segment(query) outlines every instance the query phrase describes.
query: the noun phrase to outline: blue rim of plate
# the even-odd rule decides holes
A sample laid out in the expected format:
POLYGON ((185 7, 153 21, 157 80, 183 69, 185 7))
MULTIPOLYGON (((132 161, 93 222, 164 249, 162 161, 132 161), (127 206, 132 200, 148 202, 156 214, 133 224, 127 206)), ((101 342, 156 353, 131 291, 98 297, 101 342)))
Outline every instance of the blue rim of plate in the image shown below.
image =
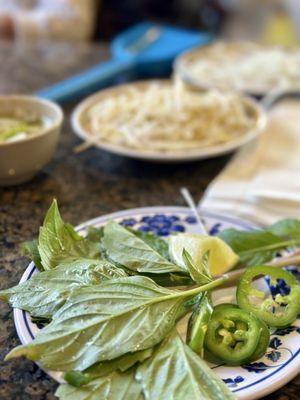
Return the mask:
MULTIPOLYGON (((299 348, 287 361, 276 367, 276 370, 258 380, 240 388, 232 389, 232 392, 237 394, 239 399, 246 400, 253 400, 266 395, 278 389, 294 378, 300 371, 300 345, 299 348), (247 389, 251 388, 266 380, 270 380, 267 387, 247 393, 247 389), (273 377, 288 365, 291 367, 291 371, 278 379, 273 377), (246 391, 244 396, 242 391, 246 391)), ((108 214, 90 220, 76 227, 77 232, 84 231, 87 227, 95 225, 100 225, 110 219, 118 219, 132 217, 138 215, 174 214, 179 213, 189 216, 193 215, 187 207, 160 206, 162 207, 150 207, 129 209, 108 214)), ((28 337, 32 340, 35 336, 31 329, 28 318, 30 316, 23 310, 13 309, 15 327, 20 340, 23 345, 29 342, 28 337), (24 333, 24 325, 26 329, 24 333)), ((224 215, 206 210, 199 210, 204 219, 213 219, 235 225, 243 230, 250 230, 261 227, 257 223, 236 217, 224 215)), ((35 264, 31 261, 19 282, 23 282, 30 279, 36 270, 35 264)), ((50 371, 49 375, 57 379, 54 374, 50 371)), ((214 369, 219 367, 217 365, 214 369)))

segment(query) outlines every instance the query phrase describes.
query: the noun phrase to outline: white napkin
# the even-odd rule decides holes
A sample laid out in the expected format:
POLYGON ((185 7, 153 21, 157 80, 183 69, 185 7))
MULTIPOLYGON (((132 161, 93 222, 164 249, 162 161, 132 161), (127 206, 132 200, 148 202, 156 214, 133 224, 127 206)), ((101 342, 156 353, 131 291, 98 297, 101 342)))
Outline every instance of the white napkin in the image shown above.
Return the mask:
POLYGON ((289 99, 279 103, 269 112, 269 121, 263 134, 255 141, 241 149, 237 153, 225 168, 209 186, 200 202, 200 207, 226 212, 248 218, 264 224, 269 224, 281 218, 290 217, 300 218, 300 100, 289 99))

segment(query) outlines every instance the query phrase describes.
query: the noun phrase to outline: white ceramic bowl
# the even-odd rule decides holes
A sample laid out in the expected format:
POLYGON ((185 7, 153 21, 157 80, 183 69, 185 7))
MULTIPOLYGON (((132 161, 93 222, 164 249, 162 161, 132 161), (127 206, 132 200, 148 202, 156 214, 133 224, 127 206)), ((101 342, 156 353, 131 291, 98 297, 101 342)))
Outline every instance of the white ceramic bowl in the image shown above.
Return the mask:
POLYGON ((44 117, 48 122, 46 126, 42 127, 38 133, 23 139, 12 142, 0 142, 0 186, 7 186, 22 183, 30 179, 42 168, 50 161, 55 150, 57 143, 63 119, 63 113, 60 107, 56 104, 50 101, 31 96, 21 95, 10 95, 8 96, 0 96, 0 116, 7 117, 17 117, 16 113, 21 110, 26 115, 27 112, 37 118, 44 117))

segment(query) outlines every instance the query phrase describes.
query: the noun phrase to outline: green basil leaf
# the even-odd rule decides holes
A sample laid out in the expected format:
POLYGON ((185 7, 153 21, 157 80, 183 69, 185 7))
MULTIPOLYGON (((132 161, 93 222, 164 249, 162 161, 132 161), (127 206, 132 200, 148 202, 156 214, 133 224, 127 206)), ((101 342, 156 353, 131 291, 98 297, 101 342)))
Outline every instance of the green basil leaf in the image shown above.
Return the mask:
POLYGON ((0 291, 0 299, 9 302, 11 306, 25 310, 29 312, 31 316, 49 319, 65 302, 75 288, 82 286, 97 285, 106 280, 126 276, 124 271, 112 265, 107 261, 82 259, 75 262, 63 264, 54 269, 38 273, 34 275, 27 281, 9 289, 0 291))
POLYGON ((149 245, 149 246, 163 257, 169 260, 170 262, 169 254, 168 243, 163 239, 151 233, 132 229, 130 228, 125 228, 129 231, 149 245))
POLYGON ((65 384, 60 385, 55 394, 60 400, 99 400, 103 399, 112 400, 143 400, 142 390, 140 385, 134 378, 134 371, 129 371, 124 373, 114 372, 110 373, 110 374, 92 381, 86 385, 79 388, 77 388, 71 385, 65 384))
POLYGON ((185 271, 180 267, 172 263, 161 255, 144 241, 128 230, 116 222, 112 221, 107 223, 104 229, 103 245, 106 250, 108 257, 114 261, 119 263, 131 270, 143 273, 154 273, 156 274, 172 272, 181 272, 185 271))
MULTIPOLYGON (((132 233, 139 238, 149 245, 152 249, 158 252, 159 254, 169 260, 169 255, 168 246, 167 242, 158 236, 148 232, 141 231, 126 227, 125 229, 132 233)), ((87 230, 87 238, 91 240, 100 242, 104 235, 104 226, 98 228, 94 227, 89 227, 87 230)))
POLYGON ((300 239, 300 220, 294 219, 283 219, 271 225, 267 228, 268 231, 282 238, 291 239, 293 239, 299 241, 300 239))
POLYGON ((126 371, 137 363, 142 362, 151 356, 153 352, 153 348, 143 350, 134 352, 135 353, 129 353, 115 359, 94 364, 83 372, 77 371, 70 371, 65 374, 64 378, 66 382, 74 386, 79 387, 92 381, 93 380, 106 375, 114 371, 118 370, 122 372, 126 371))
POLYGON ((159 285, 167 287, 184 286, 194 285, 195 283, 189 275, 178 273, 155 274, 151 274, 143 273, 143 275, 149 277, 159 285))
POLYGON ((228 229, 220 232, 219 237, 227 243, 240 258, 242 264, 249 266, 259 265, 269 261, 275 256, 277 252, 295 244, 294 240, 286 240, 268 231, 261 230, 245 231, 241 231, 233 229, 228 229))
POLYGON ((88 227, 87 230, 87 239, 88 239, 95 242, 99 242, 102 240, 104 232, 104 228, 103 226, 98 228, 96 227, 88 227))
POLYGON ((16 347, 5 357, 8 359, 24 355, 32 360, 37 361, 45 368, 62 371, 77 370, 82 371, 89 367, 97 362, 113 359, 125 354, 149 348, 159 343, 171 330, 179 318, 186 314, 189 310, 185 305, 186 301, 204 291, 210 290, 224 282, 227 278, 220 278, 206 285, 186 291, 171 290, 159 286, 149 278, 138 276, 109 280, 100 285, 89 287, 82 287, 74 290, 65 304, 54 314, 52 322, 39 332, 35 339, 27 345, 16 347))
POLYGON ((41 259, 38 248, 38 242, 35 238, 35 240, 29 241, 24 242, 22 245, 22 255, 27 256, 29 256, 34 263, 36 267, 39 271, 43 271, 44 269, 42 265, 41 259))
POLYGON ((43 225, 40 229, 40 232, 38 242, 38 250, 41 258, 41 262, 45 270, 48 270, 54 268, 63 262, 68 262, 75 261, 79 258, 83 258, 100 259, 100 247, 97 243, 84 239, 79 235, 70 224, 65 224, 60 215, 56 200, 54 200, 46 215, 43 225))
MULTIPOLYGON (((147 276, 154 280, 158 284, 162 286, 179 286, 190 285, 195 282, 186 274, 186 270, 182 273, 167 273, 161 274, 147 273, 143 273, 143 275, 147 276)), ((157 236, 150 233, 136 230, 126 227, 125 229, 132 233, 136 236, 141 239, 147 244, 154 250, 162 256, 169 260, 169 254, 168 245, 166 241, 157 236)), ((87 238, 96 242, 101 242, 104 234, 104 227, 97 228, 93 227, 88 228, 87 238)), ((136 271, 130 270, 123 265, 109 258, 104 247, 102 245, 101 253, 103 258, 105 258, 112 263, 118 267, 124 269, 128 275, 140 274, 136 271)))
POLYGON ((199 284, 204 284, 208 283, 212 281, 212 279, 208 270, 207 265, 208 264, 207 257, 208 256, 204 255, 202 264, 206 266, 203 269, 202 265, 199 267, 196 266, 191 256, 186 250, 187 249, 183 248, 182 257, 186 267, 189 272, 190 275, 194 281, 195 282, 199 284))
POLYGON ((201 262, 201 269, 205 275, 211 279, 212 277, 212 276, 209 269, 209 264, 210 250, 208 250, 203 256, 201 262))
POLYGON ((185 344, 182 342, 175 329, 160 345, 151 358, 150 358, 138 367, 136 374, 137 381, 140 381, 144 391, 149 399, 196 400, 194 399, 209 400, 231 400, 235 398, 222 380, 217 377, 204 361, 185 344))

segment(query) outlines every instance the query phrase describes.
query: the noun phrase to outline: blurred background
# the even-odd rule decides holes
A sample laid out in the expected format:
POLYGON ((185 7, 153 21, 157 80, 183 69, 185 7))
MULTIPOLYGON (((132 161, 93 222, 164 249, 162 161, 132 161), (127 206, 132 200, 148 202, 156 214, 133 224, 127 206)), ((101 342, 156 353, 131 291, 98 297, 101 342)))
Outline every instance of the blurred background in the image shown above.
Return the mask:
POLYGON ((25 40, 49 39, 67 41, 108 41, 119 32, 135 23, 145 20, 171 24, 184 27, 203 29, 221 37, 233 39, 249 39, 270 44, 298 44, 300 35, 300 5, 298 0, 151 0, 6 0, 0 0, 0 35, 1 39, 18 41, 25 40))

